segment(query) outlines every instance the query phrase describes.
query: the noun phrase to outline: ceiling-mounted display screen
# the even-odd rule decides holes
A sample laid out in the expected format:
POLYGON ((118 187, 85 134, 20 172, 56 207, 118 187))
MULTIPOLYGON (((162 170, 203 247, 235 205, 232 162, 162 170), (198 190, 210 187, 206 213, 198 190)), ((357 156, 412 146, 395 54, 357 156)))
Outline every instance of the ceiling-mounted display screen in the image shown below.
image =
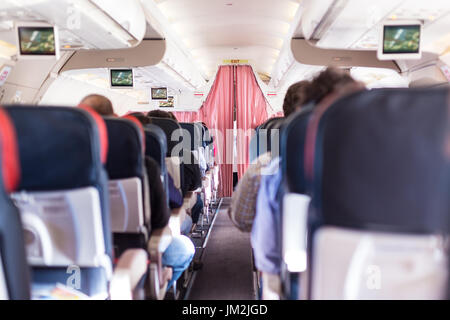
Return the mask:
POLYGON ((378 57, 380 60, 403 59, 419 59, 421 56, 421 23, 417 22, 411 22, 400 21, 396 22, 391 22, 384 24, 378 52, 378 57))
POLYGON ((167 101, 160 101, 159 103, 159 107, 168 108, 173 108, 174 106, 174 97, 172 96, 168 96, 168 97, 167 101))
POLYGON ((165 87, 161 87, 157 88, 151 88, 151 94, 152 100, 166 100, 168 99, 167 88, 165 87))
POLYGON ((19 57, 37 58, 42 57, 59 58, 59 45, 57 32, 57 28, 53 26, 44 24, 34 23, 28 24, 25 23, 17 25, 17 32, 19 52, 19 57))
POLYGON ((112 88, 132 88, 134 84, 133 77, 133 70, 131 69, 110 69, 110 83, 112 88))

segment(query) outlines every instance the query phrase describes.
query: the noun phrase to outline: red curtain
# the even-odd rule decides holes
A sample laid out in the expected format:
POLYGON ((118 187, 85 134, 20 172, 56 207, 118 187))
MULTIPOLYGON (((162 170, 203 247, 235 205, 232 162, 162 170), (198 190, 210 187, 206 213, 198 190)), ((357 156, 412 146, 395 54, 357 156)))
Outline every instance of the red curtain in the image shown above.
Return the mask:
MULTIPOLYGON (((241 178, 249 164, 249 146, 252 130, 268 119, 267 109, 268 105, 263 93, 258 84, 251 66, 220 66, 215 81, 203 106, 196 112, 173 112, 179 122, 189 122, 202 121, 207 124, 215 138, 216 154, 216 161, 220 166, 220 186, 219 195, 225 197, 231 196, 232 192, 233 152, 233 102, 236 98, 237 144, 238 177, 241 178), (236 78, 236 91, 232 84, 236 78)), ((278 113, 270 116, 278 116, 278 113)))
POLYGON ((249 165, 249 147, 252 131, 254 129, 268 119, 267 109, 268 104, 262 91, 259 86, 252 68, 251 66, 238 66, 236 69, 236 102, 237 126, 238 130, 237 135, 237 150, 238 174, 239 180, 242 176, 249 165))
POLYGON ((220 172, 219 177, 220 181, 219 194, 223 197, 230 197, 233 190, 233 169, 232 165, 233 153, 233 83, 233 66, 221 66, 218 71, 215 81, 202 108, 202 116, 203 120, 210 129, 214 137, 216 149, 216 153, 215 157, 216 161, 220 166, 220 172))
POLYGON ((175 116, 179 122, 183 122, 190 123, 199 121, 203 121, 203 116, 202 118, 201 109, 200 111, 194 112, 193 111, 189 112, 172 112, 175 116))
POLYGON ((201 121, 205 122, 214 137, 214 142, 216 150, 215 157, 216 162, 220 167, 219 180, 220 178, 219 196, 224 197, 230 197, 233 189, 232 177, 233 171, 232 165, 233 153, 233 93, 233 66, 220 66, 213 85, 202 107, 196 112, 173 112, 179 122, 190 122, 201 121))

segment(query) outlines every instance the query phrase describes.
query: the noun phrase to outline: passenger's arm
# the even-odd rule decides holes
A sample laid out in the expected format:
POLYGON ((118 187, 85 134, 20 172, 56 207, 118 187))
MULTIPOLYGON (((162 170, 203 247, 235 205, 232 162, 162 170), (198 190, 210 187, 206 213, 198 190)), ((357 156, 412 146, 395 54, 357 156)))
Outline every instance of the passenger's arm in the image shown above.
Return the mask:
POLYGON ((127 249, 120 257, 112 277, 110 285, 110 296, 111 300, 131 300, 133 297, 133 292, 142 278, 144 277, 147 272, 147 252, 142 249, 127 249))

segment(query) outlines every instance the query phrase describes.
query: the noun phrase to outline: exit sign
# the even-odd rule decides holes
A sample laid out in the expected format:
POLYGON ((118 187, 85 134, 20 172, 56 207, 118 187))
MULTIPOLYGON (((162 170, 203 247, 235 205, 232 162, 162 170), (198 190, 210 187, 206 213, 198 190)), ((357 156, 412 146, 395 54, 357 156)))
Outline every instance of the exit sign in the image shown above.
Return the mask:
POLYGON ((223 60, 223 64, 248 64, 249 62, 249 60, 235 59, 226 59, 228 60, 223 60))

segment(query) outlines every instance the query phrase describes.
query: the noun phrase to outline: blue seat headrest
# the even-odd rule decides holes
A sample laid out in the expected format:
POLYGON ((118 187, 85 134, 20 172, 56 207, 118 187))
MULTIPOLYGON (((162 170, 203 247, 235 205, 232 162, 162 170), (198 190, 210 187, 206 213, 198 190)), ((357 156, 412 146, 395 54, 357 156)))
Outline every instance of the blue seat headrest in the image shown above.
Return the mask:
POLYGON ((314 156, 313 205, 321 223, 351 228, 418 233, 437 233, 448 227, 448 218, 450 210, 450 162, 445 154, 444 147, 449 134, 449 122, 450 98, 448 89, 375 89, 357 93, 340 99, 331 105, 321 117, 317 131, 314 156))
POLYGON ((138 177, 142 179, 144 176, 144 166, 143 159, 144 155, 143 144, 143 139, 140 128, 134 123, 127 119, 119 118, 105 117, 104 119, 107 127, 109 146, 106 168, 108 175, 110 179, 122 179, 134 177, 138 177))
POLYGON ((21 168, 21 179, 18 189, 30 191, 61 190, 97 185, 100 178, 98 174, 102 167, 100 133, 95 121, 88 112, 79 108, 22 106, 4 106, 12 120, 16 129, 19 149, 21 168))

